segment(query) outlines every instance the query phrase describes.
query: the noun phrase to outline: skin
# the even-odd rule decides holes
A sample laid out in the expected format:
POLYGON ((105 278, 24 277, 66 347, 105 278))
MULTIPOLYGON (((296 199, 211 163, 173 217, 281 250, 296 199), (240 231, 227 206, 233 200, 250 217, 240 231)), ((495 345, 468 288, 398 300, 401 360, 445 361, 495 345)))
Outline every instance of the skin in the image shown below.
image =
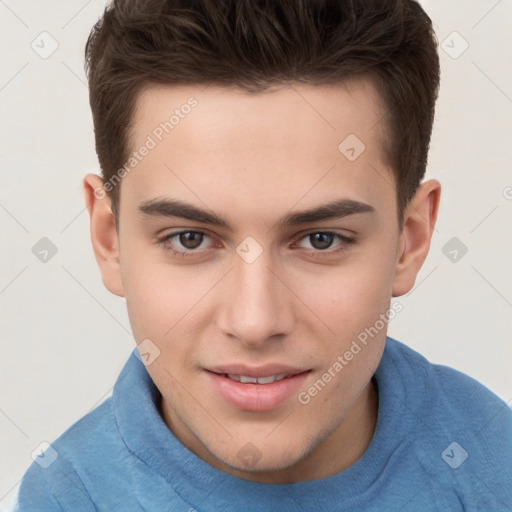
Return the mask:
POLYGON ((162 394, 161 418, 188 449, 216 468, 244 479, 272 483, 288 483, 327 477, 347 468, 361 457, 372 440, 377 420, 378 397, 371 378, 380 361, 386 336, 385 327, 305 406, 294 395, 274 410, 259 412, 239 410, 228 404, 210 385, 204 368, 234 362, 254 366, 277 362, 311 370, 299 392, 307 390, 349 349, 353 340, 390 308, 391 299, 409 292, 427 255, 438 211, 441 185, 435 180, 424 181, 405 212, 403 224, 399 226, 393 176, 382 151, 384 107, 371 81, 360 79, 343 84, 326 86, 287 85, 255 94, 220 87, 156 86, 145 89, 138 98, 129 145, 138 149, 153 130, 192 95, 199 103, 122 181, 120 192, 119 229, 117 233, 108 196, 98 199, 93 191, 102 185, 98 175, 86 175, 83 186, 91 222, 91 238, 104 284, 114 294, 125 297, 136 343, 148 338, 160 349, 160 355, 146 368, 162 394), (176 198, 212 212, 232 223, 232 229, 174 217, 146 215, 139 210, 140 203, 153 199, 176 198), (283 228, 277 222, 288 213, 311 209, 337 199, 350 199, 371 205, 374 211, 283 228), (367 147, 352 163, 337 148, 349 134, 355 134, 367 147), (208 236, 198 238, 196 250, 177 236, 163 246, 158 239, 179 230, 204 231, 208 236), (235 250, 250 235, 262 247, 262 253, 249 264, 235 250), (330 231, 355 239, 347 244, 333 238, 330 246, 309 235, 330 231), (257 455, 248 462, 237 454, 248 442, 257 455), (191 252, 187 257, 173 255, 171 249, 191 252))

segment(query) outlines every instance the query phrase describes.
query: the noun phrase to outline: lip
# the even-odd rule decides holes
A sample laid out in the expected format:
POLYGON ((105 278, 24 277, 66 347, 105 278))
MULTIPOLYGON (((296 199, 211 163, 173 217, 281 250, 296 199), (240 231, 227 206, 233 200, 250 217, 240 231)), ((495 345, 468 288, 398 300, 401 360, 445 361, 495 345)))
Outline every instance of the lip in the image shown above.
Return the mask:
POLYGON ((228 365, 225 365, 207 368, 207 371, 213 372, 219 374, 229 374, 242 375, 250 377, 268 377, 268 376, 284 374, 289 375, 295 375, 309 370, 309 368, 300 368, 279 364, 269 364, 262 366, 249 366, 241 364, 232 364, 228 365))
POLYGON ((287 401, 292 395, 296 394, 307 378, 311 370, 303 370, 281 365, 270 365, 258 368, 241 365, 231 365, 204 370, 212 388, 229 404, 236 409, 255 412, 269 411, 278 407, 287 401), (229 379, 225 374, 232 374, 253 377, 266 377, 274 375, 286 374, 291 376, 284 379, 267 384, 246 384, 229 379))

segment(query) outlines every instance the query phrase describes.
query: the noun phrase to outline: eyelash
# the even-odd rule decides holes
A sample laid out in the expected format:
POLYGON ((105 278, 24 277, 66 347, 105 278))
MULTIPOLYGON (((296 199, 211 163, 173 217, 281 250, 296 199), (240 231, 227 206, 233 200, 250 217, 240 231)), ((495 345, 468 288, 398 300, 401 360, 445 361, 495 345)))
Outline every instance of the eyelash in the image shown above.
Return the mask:
MULTIPOLYGON (((327 255, 340 254, 345 252, 348 248, 347 246, 354 243, 355 239, 330 231, 312 231, 302 236, 299 240, 300 241, 314 234, 320 234, 333 235, 336 240, 342 242, 338 248, 334 250, 324 249, 326 250, 312 249, 308 250, 309 255, 315 257, 321 257, 327 255)), ((205 231, 199 230, 183 230, 168 234, 158 240, 159 245, 163 247, 166 251, 171 252, 174 256, 183 258, 193 256, 200 252, 199 250, 180 251, 175 249, 169 245, 170 240, 175 237, 185 233, 191 233, 203 235, 209 238, 209 236, 205 231)))

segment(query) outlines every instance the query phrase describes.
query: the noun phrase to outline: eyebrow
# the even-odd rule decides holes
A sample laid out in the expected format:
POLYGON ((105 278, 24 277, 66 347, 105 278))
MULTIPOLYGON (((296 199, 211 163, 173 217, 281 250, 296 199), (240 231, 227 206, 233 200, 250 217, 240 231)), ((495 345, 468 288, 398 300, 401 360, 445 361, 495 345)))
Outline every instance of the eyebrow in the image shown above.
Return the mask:
MULTIPOLYGON (((206 210, 180 200, 170 199, 151 199, 141 202, 138 208, 140 212, 147 216, 180 218, 224 228, 233 231, 233 227, 230 222, 211 211, 206 210)), ((342 218, 359 213, 368 213, 375 212, 375 208, 369 204, 349 199, 340 199, 319 206, 312 209, 296 212, 291 212, 278 221, 278 226, 282 229, 309 223, 342 218)))

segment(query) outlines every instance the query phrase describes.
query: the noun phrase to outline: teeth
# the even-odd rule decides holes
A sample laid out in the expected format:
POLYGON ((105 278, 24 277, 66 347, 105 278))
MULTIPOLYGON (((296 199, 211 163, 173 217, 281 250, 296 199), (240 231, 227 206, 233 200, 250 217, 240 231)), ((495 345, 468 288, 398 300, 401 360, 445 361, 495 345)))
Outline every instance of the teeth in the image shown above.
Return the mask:
POLYGON ((254 384, 258 383, 258 378, 254 377, 240 376, 240 382, 243 383, 254 383, 254 384))
POLYGON ((243 383, 262 384, 268 384, 272 383, 276 381, 282 380, 288 376, 283 374, 265 377, 254 377, 244 376, 232 374, 227 374, 227 377, 235 381, 243 383))
POLYGON ((287 376, 284 374, 280 374, 282 375, 271 376, 258 378, 257 380, 259 384, 268 384, 277 381, 282 380, 287 376))

